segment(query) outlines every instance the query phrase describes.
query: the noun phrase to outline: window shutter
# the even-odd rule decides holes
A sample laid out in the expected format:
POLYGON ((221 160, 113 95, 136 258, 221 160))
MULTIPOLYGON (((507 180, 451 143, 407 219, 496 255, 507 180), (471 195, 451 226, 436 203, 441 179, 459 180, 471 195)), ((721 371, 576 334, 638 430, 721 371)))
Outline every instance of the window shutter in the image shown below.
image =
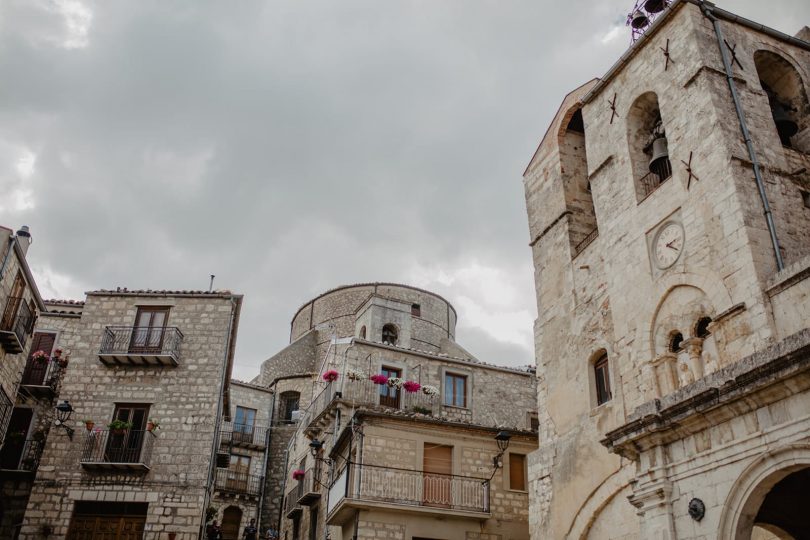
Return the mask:
POLYGON ((526 490, 525 479, 525 456, 518 454, 509 454, 510 480, 510 489, 524 491, 526 490))

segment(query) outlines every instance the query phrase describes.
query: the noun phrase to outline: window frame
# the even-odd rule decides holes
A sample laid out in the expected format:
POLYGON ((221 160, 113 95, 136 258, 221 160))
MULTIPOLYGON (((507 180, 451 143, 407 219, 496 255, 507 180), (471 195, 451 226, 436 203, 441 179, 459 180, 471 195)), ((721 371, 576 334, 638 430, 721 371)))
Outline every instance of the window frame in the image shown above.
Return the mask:
POLYGON ((252 433, 256 426, 255 422, 256 418, 257 410, 239 405, 237 405, 235 409, 234 415, 234 419, 233 423, 234 431, 238 431, 242 433, 252 433), (239 415, 240 411, 244 411, 251 412, 250 422, 238 422, 239 415), (237 426, 242 426, 243 429, 238 429, 237 426))
POLYGON ((595 359, 592 364, 596 403, 596 407, 609 403, 612 399, 612 393, 610 373, 610 362, 608 353, 604 352, 595 359), (600 387, 600 374, 604 375, 601 378, 602 385, 600 387))
POLYGON ((443 402, 444 406, 469 409, 469 375, 467 374, 449 370, 443 372, 443 391, 444 397, 443 402), (463 381, 462 404, 458 404, 456 400, 457 394, 457 382, 463 381), (448 387, 448 381, 452 386, 452 392, 448 387))
POLYGON ((507 490, 521 492, 528 492, 528 473, 527 468, 528 462, 526 454, 515 452, 509 452, 507 461, 508 465, 508 471, 505 471, 506 474, 507 490), (522 481, 522 487, 515 487, 512 485, 513 475, 512 476, 513 468, 513 457, 521 457, 522 481))

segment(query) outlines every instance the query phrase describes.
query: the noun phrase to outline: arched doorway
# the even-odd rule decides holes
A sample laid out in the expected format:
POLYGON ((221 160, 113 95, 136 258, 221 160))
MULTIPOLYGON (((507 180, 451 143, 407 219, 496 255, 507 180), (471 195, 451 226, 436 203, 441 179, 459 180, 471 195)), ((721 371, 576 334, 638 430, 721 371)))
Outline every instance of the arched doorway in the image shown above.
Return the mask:
POLYGON ((233 506, 229 506, 224 511, 221 526, 221 531, 223 540, 238 540, 239 538, 240 527, 242 516, 242 511, 240 508, 233 506))
POLYGON ((735 483, 726 502, 721 520, 718 538, 728 538, 734 540, 810 540, 810 492, 807 488, 810 483, 810 445, 799 444, 787 446, 761 456, 746 469, 735 483))

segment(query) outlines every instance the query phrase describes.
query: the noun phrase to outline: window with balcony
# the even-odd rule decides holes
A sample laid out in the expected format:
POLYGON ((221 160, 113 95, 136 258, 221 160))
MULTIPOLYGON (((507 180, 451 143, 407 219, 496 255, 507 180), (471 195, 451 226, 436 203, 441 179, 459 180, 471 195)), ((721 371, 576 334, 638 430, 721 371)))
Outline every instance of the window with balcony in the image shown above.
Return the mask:
POLYGON ((28 337, 33 330, 36 313, 33 301, 26 302, 24 297, 26 283, 21 272, 18 272, 0 319, 0 344, 8 354, 17 354, 23 351, 28 337))
POLYGON ((237 406, 233 426, 233 437, 235 442, 248 442, 253 440, 255 425, 256 410, 239 406, 237 406))
POLYGON ((133 326, 109 326, 105 328, 99 353, 99 358, 104 364, 113 365, 177 366, 183 335, 179 328, 167 326, 170 311, 170 307, 152 306, 142 306, 138 308, 133 326))
POLYGON ((137 312, 135 326, 132 333, 130 347, 130 352, 152 352, 161 351, 166 327, 168 321, 169 307, 139 307, 137 312))
POLYGON ((149 462, 154 437, 154 433, 146 430, 149 408, 149 404, 117 404, 110 425, 106 430, 91 431, 87 433, 81 459, 82 465, 88 468, 105 468, 118 469, 149 470, 149 462))
POLYGON ((34 360, 33 356, 35 352, 42 351, 51 357, 56 339, 56 334, 52 332, 34 332, 32 342, 20 384, 30 393, 36 395, 37 392, 44 392, 53 393, 56 389, 58 378, 61 374, 61 366, 55 361, 34 360))
MULTIPOLYGON (((395 408, 400 408, 401 402, 401 393, 397 388, 391 387, 385 384, 379 385, 380 401, 380 405, 395 408)), ((381 369, 381 374, 390 379, 393 378, 402 378, 402 370, 397 368, 382 366, 381 369)))
POLYGON ((527 484, 526 479, 527 475, 526 466, 526 456, 524 455, 511 453, 509 455, 509 489, 514 490, 523 491, 527 490, 527 484))
POLYGON ((467 408, 467 375, 449 373, 445 373, 444 404, 450 406, 467 408))

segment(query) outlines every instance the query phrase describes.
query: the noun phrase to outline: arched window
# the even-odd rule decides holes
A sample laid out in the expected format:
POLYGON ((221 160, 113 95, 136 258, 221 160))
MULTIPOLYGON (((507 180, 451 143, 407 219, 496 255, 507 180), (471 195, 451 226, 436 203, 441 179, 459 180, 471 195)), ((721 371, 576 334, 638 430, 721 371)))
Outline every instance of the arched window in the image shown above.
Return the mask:
POLYGON ((560 131, 559 142, 560 163, 567 209, 571 211, 571 216, 569 222, 569 237, 574 257, 586 248, 596 237, 597 226, 594 206, 588 178, 588 169, 586 149, 586 137, 582 112, 581 108, 577 108, 571 116, 564 130, 560 131))
POLYGON ((292 422, 292 412, 300 409, 300 392, 288 391, 280 394, 280 405, 279 414, 283 422, 292 422))
POLYGON ((396 326, 392 324, 385 324, 382 329, 382 341, 384 344, 395 345, 397 344, 398 336, 398 332, 396 326))
POLYGON ((798 71, 784 58, 772 52, 761 50, 754 53, 754 62, 761 86, 767 96, 772 116, 782 145, 810 154, 810 107, 802 79, 798 71))
POLYGON ((610 380, 610 372, 607 352, 603 352, 600 356, 598 356, 593 364, 593 371, 596 394, 596 400, 598 406, 612 399, 610 380))
POLYGON ((682 333, 675 331, 670 336, 669 347, 669 351, 673 353, 679 352, 681 350, 684 339, 682 333))
POLYGON ((637 199, 640 201, 647 197, 672 175, 672 167, 669 157, 668 144, 664 122, 660 110, 657 95, 649 91, 637 98, 629 110, 627 122, 629 150, 636 186, 637 199))
POLYGON ((359 333, 359 337, 362 339, 366 339, 366 327, 364 324, 360 329, 359 333))
POLYGON ((712 320, 710 317, 701 317, 696 323, 695 327, 694 336, 701 338, 707 338, 710 334, 708 327, 712 320))

